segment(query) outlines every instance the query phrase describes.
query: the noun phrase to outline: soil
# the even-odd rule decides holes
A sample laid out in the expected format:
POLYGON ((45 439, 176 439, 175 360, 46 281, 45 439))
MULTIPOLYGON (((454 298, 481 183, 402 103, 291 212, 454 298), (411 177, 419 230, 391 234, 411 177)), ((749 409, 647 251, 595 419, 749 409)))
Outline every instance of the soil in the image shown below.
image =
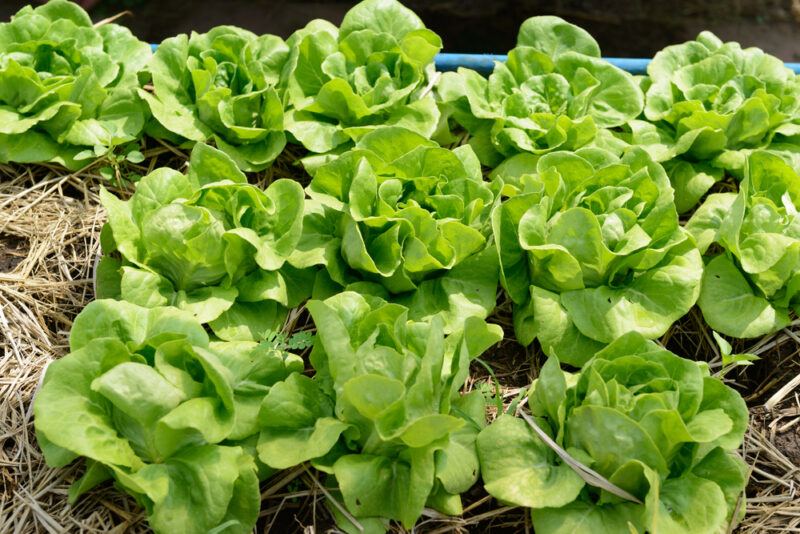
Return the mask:
POLYGON ((16 267, 26 256, 28 252, 28 242, 24 238, 12 235, 0 233, 0 273, 11 273, 16 267))
POLYGON ((795 411, 791 410, 789 416, 782 415, 780 409, 773 413, 769 413, 762 407, 753 407, 750 412, 751 414, 751 424, 753 428, 766 434, 771 434, 771 441, 780 452, 794 465, 800 465, 800 423, 796 423, 791 428, 787 429, 782 432, 778 431, 781 426, 797 419, 795 411))

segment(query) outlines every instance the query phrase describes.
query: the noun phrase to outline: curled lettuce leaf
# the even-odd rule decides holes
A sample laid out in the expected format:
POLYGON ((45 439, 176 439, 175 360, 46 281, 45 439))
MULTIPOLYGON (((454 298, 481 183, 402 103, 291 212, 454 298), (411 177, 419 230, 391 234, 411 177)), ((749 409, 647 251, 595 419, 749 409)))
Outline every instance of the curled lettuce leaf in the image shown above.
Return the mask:
POLYGON ((331 474, 350 513, 359 520, 394 519, 411 529, 427 505, 450 515, 461 513, 460 495, 477 481, 479 468, 475 448, 475 438, 484 424, 484 401, 479 392, 461 396, 459 391, 469 373, 469 362, 502 338, 502 329, 474 317, 467 319, 462 331, 446 336, 440 319, 422 322, 409 321, 407 308, 353 292, 343 292, 324 301, 311 300, 308 305, 318 331, 310 359, 317 373, 313 379, 297 375, 270 390, 261 408, 262 430, 258 446, 260 459, 269 466, 286 467, 311 459, 316 467, 331 474))
POLYGON ((85 160, 103 156, 118 145, 139 139, 147 118, 146 107, 137 95, 138 75, 151 56, 150 46, 136 39, 127 28, 109 23, 95 27, 86 12, 76 4, 63 0, 53 0, 35 9, 28 5, 13 16, 10 22, 0 23, 0 162, 17 162, 24 163, 53 162, 74 170, 86 164, 85 160))
POLYGON ((747 481, 747 466, 734 451, 741 445, 748 421, 748 410, 740 395, 710 375, 706 364, 685 360, 632 332, 604 348, 574 376, 563 373, 556 358, 549 358, 530 392, 529 403, 534 423, 574 458, 641 502, 627 501, 593 485, 589 485, 543 441, 523 419, 503 414, 479 434, 477 444, 486 491, 502 502, 531 508, 533 526, 538 534, 568 534, 576 532, 686 533, 699 534, 724 531, 732 521, 739 521, 745 507, 739 505, 747 481))
POLYGON ((693 208, 714 183, 727 174, 741 178, 747 154, 754 149, 773 147, 778 148, 787 143, 795 145, 800 126, 800 80, 781 60, 755 48, 742 49, 736 42, 724 43, 710 32, 703 32, 695 40, 668 47, 656 54, 649 66, 644 114, 648 122, 636 121, 630 125, 628 142, 645 147, 656 160, 664 162, 676 193, 676 204, 680 214, 693 208))
POLYGON ((210 342, 204 328, 187 312, 168 307, 146 308, 122 301, 100 300, 90 303, 75 320, 70 339, 70 354, 50 364, 34 403, 35 429, 47 463, 54 466, 62 466, 81 456, 87 458, 87 471, 70 489, 71 502, 96 485, 111 478, 146 509, 151 527, 158 533, 204 533, 224 525, 227 531, 245 534, 254 528, 260 506, 259 489, 255 460, 245 440, 258 434, 258 405, 273 384, 304 368, 299 357, 253 343, 210 342))
POLYGON ((455 73, 445 73, 438 85, 438 95, 451 117, 471 134, 470 142, 484 165, 494 167, 506 158, 519 153, 541 154, 556 150, 575 150, 593 143, 604 129, 621 126, 641 113, 644 102, 641 90, 631 75, 601 59, 599 48, 593 38, 582 29, 553 16, 532 17, 521 25, 516 47, 509 52, 506 63, 497 62, 488 80, 470 69, 461 68, 455 73))
POLYGON ((598 148, 583 148, 574 153, 554 152, 537 159, 525 154, 514 156, 493 173, 507 199, 494 209, 492 219, 494 237, 499 256, 502 284, 514 302, 514 323, 517 339, 525 346, 537 338, 546 354, 578 367, 604 345, 632 330, 652 339, 658 337, 693 306, 698 297, 703 267, 701 256, 689 234, 679 226, 671 188, 664 170, 643 151, 634 148, 620 158, 598 148))
POLYGON ((291 50, 284 72, 284 100, 287 106, 286 129, 296 141, 313 153, 325 153, 348 146, 374 128, 383 125, 403 126, 429 138, 435 130, 440 115, 428 85, 434 70, 433 61, 442 46, 441 39, 424 25, 414 13, 395 0, 365 0, 349 10, 339 28, 323 20, 314 20, 286 40, 291 50))
POLYGON ((800 175, 777 155, 757 150, 748 157, 744 179, 738 193, 722 193, 710 195, 685 226, 695 237, 702 253, 706 253, 712 244, 718 245, 709 256, 698 303, 708 324, 715 330, 732 337, 743 338, 759 337, 779 330, 791 323, 791 310, 800 314, 800 217, 797 210, 800 205, 800 175))
POLYGON ((101 191, 101 200, 109 215, 104 244, 106 254, 117 252, 119 256, 107 256, 99 269, 98 290, 102 296, 118 298, 144 306, 174 306, 189 311, 202 323, 208 323, 217 336, 226 340, 259 340, 266 332, 279 330, 288 308, 296 306, 309 295, 312 275, 285 264, 301 238, 304 203, 303 191, 298 183, 285 179, 275 180, 265 191, 248 184, 234 162, 223 153, 204 144, 197 144, 193 150, 188 175, 169 169, 157 169, 140 180, 130 201, 122 201, 105 190, 101 191))
POLYGON ((289 52, 286 43, 278 37, 271 35, 258 36, 248 31, 230 26, 219 26, 204 34, 181 35, 167 39, 159 45, 148 68, 152 76, 153 93, 143 89, 138 92, 146 101, 157 124, 150 128, 151 136, 189 143, 212 141, 245 171, 257 171, 266 168, 281 152, 285 145, 283 105, 276 89, 289 52))
POLYGON ((302 240, 290 261, 300 268, 322 263, 335 287, 347 287, 358 283, 358 290, 372 292, 409 306, 415 319, 442 314, 449 332, 468 315, 487 316, 494 307, 497 284, 496 261, 492 250, 487 251, 490 210, 495 198, 488 182, 484 182, 477 159, 469 146, 450 151, 408 130, 397 127, 384 127, 365 135, 353 149, 315 170, 307 191, 310 196, 302 240))

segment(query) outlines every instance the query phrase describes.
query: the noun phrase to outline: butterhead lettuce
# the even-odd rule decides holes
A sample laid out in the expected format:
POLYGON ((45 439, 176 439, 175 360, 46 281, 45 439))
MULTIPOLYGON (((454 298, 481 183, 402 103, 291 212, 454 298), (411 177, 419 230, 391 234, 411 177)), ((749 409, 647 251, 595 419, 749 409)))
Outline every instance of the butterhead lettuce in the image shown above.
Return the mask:
POLYGON ((477 444, 486 491, 503 503, 531 508, 532 523, 538 534, 572 534, 578 532, 615 532, 679 534, 701 534, 724 531, 745 510, 742 501, 748 467, 734 451, 741 445, 748 420, 748 410, 740 395, 709 374, 706 364, 683 359, 635 333, 627 334, 601 351, 575 376, 561 372, 557 358, 547 360, 528 397, 532 421, 570 456, 633 497, 629 501, 587 482, 522 419, 504 413, 478 435, 477 444))
POLYGON ((259 340, 266 332, 279 330, 288 308, 295 306, 307 297, 309 275, 285 263, 301 238, 304 203, 303 190, 297 182, 281 179, 272 182, 264 191, 248 183, 234 161, 218 150, 200 143, 193 150, 188 174, 165 168, 156 170, 140 180, 131 199, 124 202, 107 191, 101 191, 101 200, 108 213, 109 221, 104 232, 104 251, 109 254, 99 268, 98 291, 102 296, 118 298, 144 306, 174 306, 189 311, 202 323, 208 323, 217 336, 226 340, 259 340))
POLYGON ((26 5, 8 22, 0 23, 0 162, 36 163, 41 162, 57 163, 71 169, 77 169, 93 158, 103 156, 118 145, 139 139, 147 117, 146 108, 136 93, 139 83, 138 74, 152 56, 149 45, 136 39, 127 28, 111 23, 95 27, 86 12, 76 4, 63 0, 52 0, 36 9, 26 5))
POLYGON ((522 154, 510 159, 493 173, 507 198, 492 213, 493 233, 499 256, 502 283, 514 303, 514 326, 517 339, 525 346, 537 338, 545 353, 572 365, 580 366, 603 346, 631 330, 652 339, 664 334, 673 322, 685 314, 697 301, 703 269, 702 259, 689 233, 679 226, 671 188, 664 170, 639 148, 618 157, 602 149, 584 148, 572 153, 555 151, 538 159, 522 154))
POLYGON ((701 252, 708 253, 708 262, 703 273, 703 284, 698 303, 708 324, 715 330, 732 337, 749 338, 769 334, 789 325, 791 321, 791 310, 800 311, 800 198, 800 175, 777 155, 757 150, 748 157, 739 193, 719 193, 710 195, 685 226, 696 238, 701 252))
POLYGON ((70 354, 50 364, 34 403, 34 424, 47 464, 62 467, 78 457, 86 457, 87 471, 70 489, 71 502, 102 481, 112 479, 146 509, 151 527, 158 533, 202 534, 224 525, 226 532, 250 533, 259 513, 259 484, 252 442, 258 431, 258 410, 261 400, 274 383, 304 368, 300 358, 253 343, 210 342, 204 328, 187 312, 169 307, 146 308, 122 301, 100 300, 90 303, 75 320, 70 337, 70 354))

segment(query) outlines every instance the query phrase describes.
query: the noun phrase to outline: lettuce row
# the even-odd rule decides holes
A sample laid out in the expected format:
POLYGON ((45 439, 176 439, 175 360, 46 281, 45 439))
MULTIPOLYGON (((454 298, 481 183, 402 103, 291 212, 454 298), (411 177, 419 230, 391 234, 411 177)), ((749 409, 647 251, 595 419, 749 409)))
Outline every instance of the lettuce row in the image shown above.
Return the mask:
POLYGON ((645 119, 631 122, 626 139, 632 144, 644 147, 658 160, 664 163, 676 191, 676 202, 679 213, 690 210, 710 188, 726 174, 741 178, 746 156, 752 149, 771 148, 782 150, 795 147, 800 129, 800 80, 781 60, 755 48, 742 49, 736 42, 724 43, 710 32, 702 32, 696 40, 668 47, 656 54, 648 69, 648 76, 644 82, 646 93, 645 119))
POLYGON ((706 364, 682 359, 636 333, 627 334, 602 350, 575 376, 561 372, 557 358, 548 359, 528 398, 534 423, 575 460, 590 468, 640 502, 625 500, 586 482, 545 443, 524 420, 505 414, 479 433, 477 444, 486 491, 502 502, 530 508, 534 527, 538 534, 571 534, 575 532, 616 532, 676 534, 722 532, 743 514, 743 493, 747 478, 747 465, 733 452, 741 445, 747 425, 748 410, 740 395, 709 374, 706 364))
POLYGON ((502 338, 501 328, 474 317, 467 319, 462 331, 445 336, 440 319, 422 322, 410 321, 405 307, 353 292, 343 292, 324 301, 312 300, 307 304, 318 330, 310 360, 317 374, 312 378, 297 374, 269 391, 260 410, 262 430, 257 447, 261 461, 274 468, 286 468, 310 459, 316 468, 333 477, 349 513, 372 530, 385 531, 387 519, 394 519, 411 529, 427 505, 452 516, 461 513, 460 495, 477 481, 479 469, 474 440, 486 421, 483 396, 476 392, 462 396, 458 393, 469 373, 469 362, 502 338))
POLYGON ((289 53, 288 46, 278 37, 271 35, 258 36, 246 30, 229 26, 219 26, 204 34, 181 35, 167 39, 159 45, 148 68, 152 78, 153 93, 140 88, 139 93, 148 104, 155 121, 147 131, 154 137, 192 144, 211 140, 232 158, 243 171, 257 171, 266 168, 285 148, 283 105, 276 88, 289 53))
POLYGON ((494 209, 492 216, 493 232, 501 269, 501 282, 514 303, 514 324, 517 340, 527 345, 537 338, 546 354, 579 367, 603 346, 627 332, 635 331, 651 339, 663 335, 674 321, 686 314, 698 299, 703 262, 690 234, 679 226, 668 179, 662 168, 641 150, 631 150, 620 158, 602 149, 584 148, 573 153, 555 152, 537 158, 524 154, 513 157, 495 170, 494 175, 507 199, 494 209))
POLYGON ((324 153, 350 146, 367 132, 384 125, 403 126, 429 138, 438 124, 439 113, 429 86, 434 69, 433 59, 442 47, 441 39, 427 28, 414 13, 395 0, 365 0, 348 11, 339 28, 323 20, 313 20, 304 28, 294 33, 287 41, 291 50, 283 74, 284 101, 287 107, 286 129, 293 139, 313 153, 324 153))
POLYGON ((510 50, 506 63, 496 62, 493 73, 487 79, 471 69, 459 68, 457 73, 444 73, 438 87, 438 95, 446 112, 470 133, 470 142, 484 165, 494 167, 505 159, 519 153, 543 154, 555 150, 574 150, 611 137, 603 134, 603 130, 623 125, 640 114, 644 104, 643 93, 632 76, 602 59, 598 45, 587 32, 556 17, 543 16, 527 19, 520 28, 516 48, 510 50))
POLYGON ((748 157, 745 168, 745 176, 738 193, 719 193, 710 195, 685 226, 697 240, 701 252, 709 254, 698 303, 706 321, 714 330, 738 338, 752 338, 778 331, 791 323, 791 309, 800 314, 800 214, 800 175, 777 155, 757 150, 748 157))
POLYGON ((488 182, 483 180, 479 163, 472 150, 465 146, 451 151, 401 127, 383 127, 367 134, 358 141, 353 149, 315 170, 307 191, 311 199, 307 204, 303 237, 289 262, 298 267, 325 265, 325 278, 318 280, 317 295, 333 294, 343 287, 374 294, 408 306, 414 319, 442 315, 448 331, 452 331, 469 315, 486 317, 495 306, 497 282, 496 254, 488 244, 489 216, 495 197, 488 182))
POLYGON ((0 162, 36 163, 41 162, 58 163, 70 169, 81 168, 87 160, 105 155, 116 146, 139 139, 148 116, 146 108, 137 95, 139 83, 138 74, 150 59, 150 46, 136 39, 127 28, 111 23, 94 27, 87 13, 76 4, 63 0, 53 0, 35 9, 27 5, 7 22, 0 24, 0 162))
POLYGON ((242 342, 210 342, 205 330, 189 313, 170 307, 146 308, 122 301, 100 300, 90 303, 75 320, 70 337, 70 354, 50 364, 34 403, 36 435, 49 465, 62 467, 78 457, 87 458, 87 471, 70 487, 70 502, 108 478, 133 496, 147 512, 150 524, 156 532, 192 533, 207 532, 223 525, 226 531, 245 534, 253 530, 260 507, 259 479, 254 447, 259 428, 258 407, 271 385, 304 368, 301 358, 254 343, 242 342))
POLYGON ((98 268, 98 292, 101 296, 118 298, 147 307, 171 305, 191 312, 199 322, 209 324, 215 335, 224 340, 260 340, 264 333, 280 329, 288 308, 296 306, 308 297, 313 274, 296 269, 285 263, 301 238, 304 203, 303 190, 297 182, 284 179, 274 181, 264 191, 249 184, 234 162, 222 152, 203 144, 197 144, 192 153, 188 175, 169 169, 158 169, 141 179, 131 199, 124 202, 103 189, 100 198, 110 217, 102 235, 105 256, 98 268))

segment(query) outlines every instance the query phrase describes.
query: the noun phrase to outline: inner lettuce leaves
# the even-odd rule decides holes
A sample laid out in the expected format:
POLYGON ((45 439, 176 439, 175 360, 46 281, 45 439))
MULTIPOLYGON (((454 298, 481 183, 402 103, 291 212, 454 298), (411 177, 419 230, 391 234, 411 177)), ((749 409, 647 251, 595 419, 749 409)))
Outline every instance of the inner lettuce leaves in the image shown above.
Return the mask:
POLYGON ((731 522, 740 520, 745 508, 742 501, 747 478, 747 465, 734 451, 741 445, 748 421, 748 410, 741 396, 718 379, 710 376, 706 364, 681 358, 632 331, 600 351, 576 376, 563 373, 556 358, 547 360, 528 398, 533 422, 571 456, 641 502, 625 500, 588 483, 555 453, 524 420, 505 413, 478 434, 477 443, 485 489, 501 502, 530 508, 534 530, 541 534, 573 534, 577 532, 615 532, 675 534, 700 534, 725 531, 731 522))
POLYGON ((517 340, 525 346, 537 338, 545 353, 573 366, 580 366, 605 345, 632 330, 652 339, 660 336, 697 302, 703 270, 702 258, 690 234, 679 226, 670 183, 662 167, 640 149, 630 149, 621 158, 599 148, 583 148, 573 152, 553 152, 537 158, 527 154, 515 155, 492 173, 506 199, 492 213, 493 236, 499 256, 501 283, 514 303, 514 327, 517 340))
POLYGON ((75 319, 70 336, 70 354, 50 364, 34 403, 34 427, 48 465, 60 467, 84 456, 87 468, 83 477, 74 482, 68 495, 71 503, 94 486, 111 478, 146 510, 150 525, 156 533, 202 534, 220 528, 226 532, 246 534, 254 528, 260 508, 259 480, 254 447, 259 428, 258 417, 260 402, 275 383, 304 369, 300 357, 251 342, 211 342, 203 327, 189 313, 170 307, 146 308, 122 301, 98 300, 89 304, 75 319))
POLYGON ((442 46, 441 39, 424 25, 414 13, 394 0, 365 0, 348 11, 339 28, 324 20, 314 20, 287 40, 290 52, 284 71, 284 102, 286 106, 286 129, 293 139, 311 152, 320 154, 349 147, 367 132, 382 125, 395 125, 407 128, 427 137, 432 135, 438 123, 439 113, 430 88, 434 68, 434 58, 442 46))
POLYGON ((52 162, 76 171, 91 159, 104 156, 119 145, 139 139, 148 116, 146 107, 137 95, 138 75, 152 55, 149 45, 136 39, 127 28, 111 23, 94 26, 87 13, 79 6, 65 0, 52 0, 38 7, 25 6, 8 22, 0 23, 0 162, 36 163, 52 162))
POLYGON ((613 137, 603 133, 606 129, 621 126, 640 115, 644 104, 642 91, 632 76, 600 58, 600 50, 593 38, 582 29, 554 16, 541 16, 527 19, 520 28, 516 47, 510 51, 506 63, 496 62, 493 73, 487 79, 471 69, 460 68, 454 73, 443 73, 436 91, 446 114, 470 133, 470 142, 484 165, 494 167, 507 158, 519 153, 543 154, 555 150, 574 150, 592 144, 602 144, 602 139, 613 137))
POLYGON ((457 328, 467 316, 474 315, 485 318, 494 309, 498 279, 496 255, 488 242, 490 212, 495 198, 489 183, 483 180, 479 163, 470 147, 464 146, 451 151, 409 130, 398 127, 383 127, 364 135, 351 150, 315 170, 306 191, 312 200, 307 201, 303 237, 289 261, 298 268, 325 265, 315 294, 324 296, 340 291, 342 287, 378 295, 410 307, 412 319, 418 320, 438 315, 443 317, 448 333, 457 328))
POLYGON ((238 167, 245 171, 262 171, 281 153, 285 145, 283 105, 277 89, 284 64, 289 55, 288 45, 281 39, 273 35, 258 36, 246 30, 230 26, 219 26, 204 34, 179 35, 165 40, 158 47, 148 68, 152 78, 153 92, 142 89, 138 92, 151 109, 154 121, 147 130, 150 135, 186 145, 211 140, 235 161, 238 167))
POLYGON ((423 322, 411 321, 406 307, 354 292, 343 292, 324 301, 312 300, 307 304, 318 331, 310 359, 317 374, 312 378, 297 374, 271 389, 260 408, 262 430, 257 447, 261 461, 274 468, 285 468, 310 460, 317 469, 329 474, 350 514, 365 524, 379 526, 389 519, 401 522, 405 528, 412 528, 426 506, 452 516, 462 513, 460 494, 477 482, 479 467, 474 440, 485 423, 485 407, 481 392, 460 395, 471 361, 503 338, 501 328, 476 317, 467 318, 461 331, 446 336, 439 318, 423 322))
POLYGON ((303 189, 297 182, 286 179, 275 180, 264 190, 249 184, 233 160, 217 149, 199 142, 192 151, 188 175, 166 168, 155 170, 140 180, 131 198, 125 202, 103 189, 100 196, 110 218, 102 234, 104 257, 97 269, 98 293, 104 297, 117 298, 144 306, 174 306, 192 313, 197 320, 208 325, 220 339, 260 341, 265 333, 280 330, 288 309, 298 305, 309 296, 315 274, 295 268, 285 263, 301 239, 304 204, 303 189))
POLYGON ((698 303, 706 321, 714 330, 736 338, 752 338, 778 331, 791 323, 791 312, 800 313, 800 196, 800 175, 778 155, 763 151, 755 151, 748 157, 745 167, 745 176, 738 193, 719 193, 710 195, 685 226, 694 236, 702 253, 709 253, 698 303))
POLYGON ((790 145, 796 146, 800 129, 800 82, 794 72, 779 59, 756 48, 743 48, 736 42, 724 43, 711 32, 702 32, 695 40, 667 47, 655 55, 648 67, 648 77, 644 83, 646 90, 645 120, 632 121, 622 137, 632 144, 644 147, 658 161, 663 162, 676 192, 676 203, 679 213, 690 211, 713 185, 727 175, 741 179, 746 156, 754 149, 767 148, 783 151, 790 145))

